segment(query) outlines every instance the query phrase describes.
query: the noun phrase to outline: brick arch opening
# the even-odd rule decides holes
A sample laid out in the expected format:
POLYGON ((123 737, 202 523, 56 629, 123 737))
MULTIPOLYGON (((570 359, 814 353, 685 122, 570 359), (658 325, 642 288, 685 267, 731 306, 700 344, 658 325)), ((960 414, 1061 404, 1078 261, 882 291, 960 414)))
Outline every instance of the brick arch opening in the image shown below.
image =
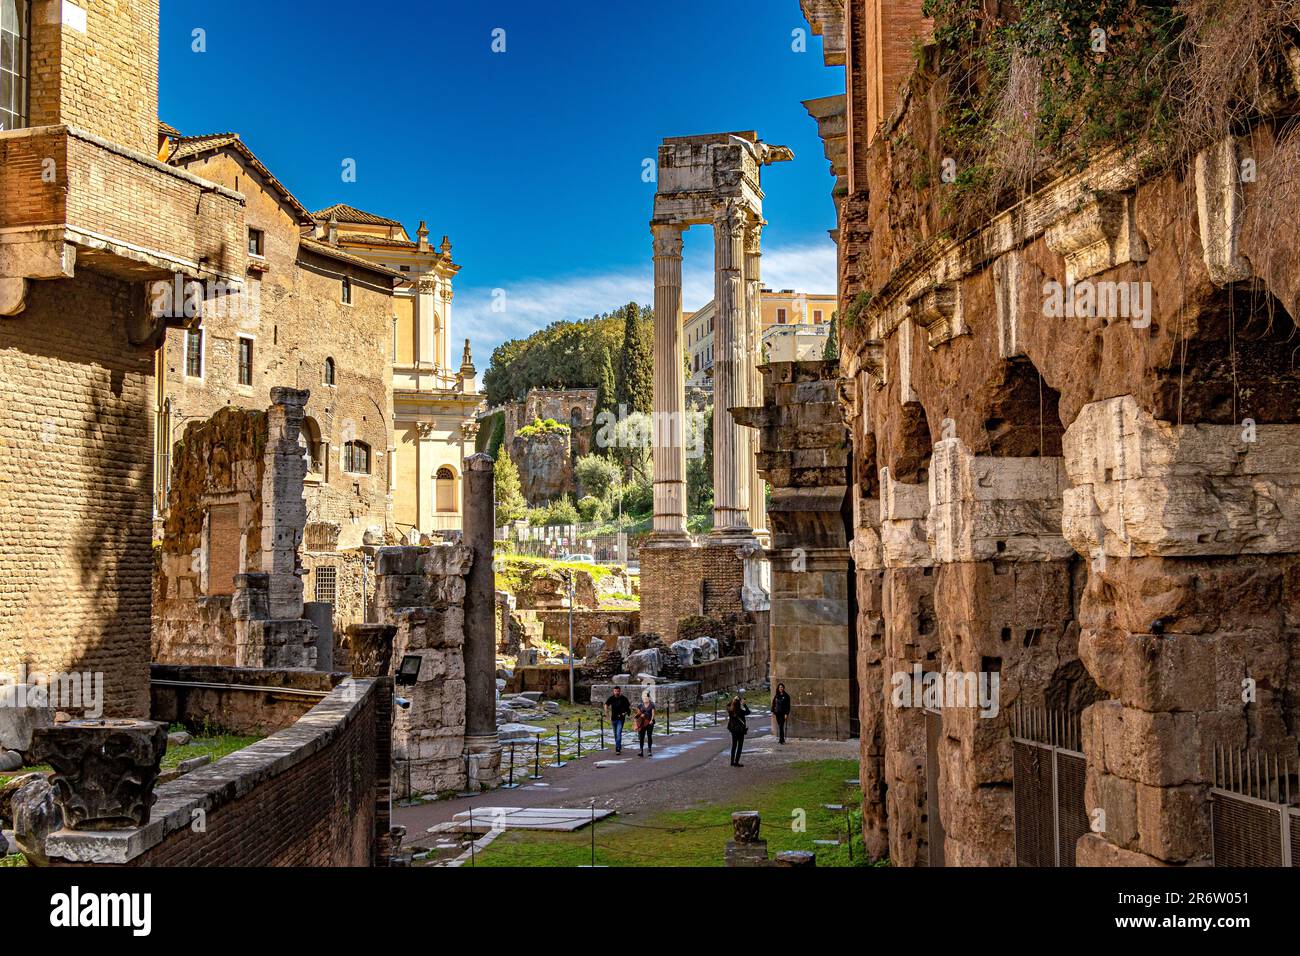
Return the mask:
POLYGON ((985 387, 988 397, 987 412, 982 423, 982 436, 973 449, 976 453, 1002 457, 1041 457, 1061 455, 1064 429, 1059 413, 1060 393, 1047 384, 1039 371, 1029 359, 1021 357, 1001 362, 985 387))
POLYGON ((1231 283, 1208 296, 1174 348, 1170 366, 1158 370, 1161 379, 1156 391, 1155 416, 1163 420, 1183 423, 1238 424, 1248 417, 1261 424, 1300 423, 1300 331, 1293 316, 1279 299, 1258 282, 1231 283))

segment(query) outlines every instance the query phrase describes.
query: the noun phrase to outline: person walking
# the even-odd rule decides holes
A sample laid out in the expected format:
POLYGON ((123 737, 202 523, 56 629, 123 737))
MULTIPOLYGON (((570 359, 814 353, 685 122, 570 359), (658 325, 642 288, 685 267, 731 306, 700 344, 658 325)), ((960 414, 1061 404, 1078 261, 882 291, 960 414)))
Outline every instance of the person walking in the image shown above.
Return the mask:
POLYGON ((731 751, 731 766, 736 767, 744 766, 740 761, 743 748, 744 739, 747 733, 747 724, 745 719, 751 712, 739 695, 733 697, 727 708, 728 717, 727 726, 732 738, 731 751))
POLYGON ((791 709, 791 699, 786 691, 783 683, 778 683, 771 705, 771 712, 775 718, 779 733, 779 744, 785 744, 785 724, 791 709))
POLYGON ((642 700, 637 709, 634 726, 637 731, 640 750, 640 756, 645 757, 647 748, 653 757, 653 727, 655 720, 655 706, 649 692, 645 691, 642 700))
POLYGON ((623 732, 626 719, 631 710, 630 700, 623 695, 619 686, 615 685, 610 696, 605 701, 605 708, 610 720, 614 736, 616 754, 621 753, 623 732))

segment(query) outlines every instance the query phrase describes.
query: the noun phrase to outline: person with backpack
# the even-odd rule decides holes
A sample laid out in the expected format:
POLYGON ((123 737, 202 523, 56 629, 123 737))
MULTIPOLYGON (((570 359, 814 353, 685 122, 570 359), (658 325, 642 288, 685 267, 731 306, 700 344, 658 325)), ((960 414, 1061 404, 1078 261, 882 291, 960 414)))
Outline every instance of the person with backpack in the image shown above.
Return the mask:
POLYGON ((747 724, 745 719, 751 712, 741 697, 736 695, 727 706, 727 727, 732 736, 731 753, 731 766, 736 767, 744 766, 740 761, 744 740, 747 733, 747 724))
POLYGON ((771 712, 777 723, 780 744, 785 744, 785 728, 786 720, 791 710, 791 699, 783 683, 778 683, 771 704, 771 712))
POLYGON ((649 754, 653 757, 653 728, 655 720, 655 707, 650 694, 647 690, 638 706, 634 722, 635 729, 637 730, 640 749, 640 756, 644 757, 648 746, 649 754))

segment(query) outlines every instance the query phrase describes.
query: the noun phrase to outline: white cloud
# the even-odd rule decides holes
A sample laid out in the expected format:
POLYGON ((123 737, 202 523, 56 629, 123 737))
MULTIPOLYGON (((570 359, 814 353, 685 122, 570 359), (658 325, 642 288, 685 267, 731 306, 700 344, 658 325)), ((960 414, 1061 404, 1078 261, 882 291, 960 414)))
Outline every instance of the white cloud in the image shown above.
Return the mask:
MULTIPOLYGON (((499 286, 504 293, 504 311, 493 311, 493 287, 463 286, 457 290, 452 329, 460 338, 469 337, 479 371, 486 369, 492 349, 506 340, 523 337, 558 320, 584 319, 599 313, 612 311, 631 301, 653 305, 653 268, 648 256, 644 267, 593 275, 573 275, 557 280, 531 279, 499 286)), ((787 247, 764 248, 761 267, 763 284, 769 288, 833 294, 836 290, 836 249, 829 239, 823 242, 787 247)), ((689 312, 699 308, 713 298, 713 275, 711 255, 701 257, 699 248, 687 248, 683 270, 683 308, 689 312)))

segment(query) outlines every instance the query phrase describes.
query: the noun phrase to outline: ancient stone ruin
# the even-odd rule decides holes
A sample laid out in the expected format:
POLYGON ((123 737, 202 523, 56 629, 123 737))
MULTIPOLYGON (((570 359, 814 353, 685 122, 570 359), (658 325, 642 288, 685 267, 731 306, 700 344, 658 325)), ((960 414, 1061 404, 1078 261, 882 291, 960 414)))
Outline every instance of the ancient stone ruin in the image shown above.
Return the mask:
MULTIPOLYGON (((1296 755, 1295 677, 1300 631, 1300 367, 1296 361, 1298 286, 1289 240, 1276 227, 1300 214, 1300 198, 1288 187, 1295 146, 1279 132, 1300 105, 1300 59, 1289 39, 1258 110, 1164 164, 1123 149, 1095 151, 1080 171, 1048 170, 1018 197, 955 230, 946 215, 938 123, 947 89, 890 52, 863 25, 862 6, 803 3, 832 63, 850 60, 846 95, 809 102, 836 176, 843 403, 852 438, 851 485, 864 811, 867 848, 899 865, 1098 865, 1205 864, 1228 852, 1259 859, 1222 831, 1225 768, 1296 755), (1063 770, 1040 781, 1030 772, 1046 746, 1063 770), (1060 828, 1036 815, 1040 806, 1060 808, 1060 828)), ((882 29, 936 53, 926 22, 912 6, 881 7, 882 29)), ((1278 842, 1277 808, 1258 845, 1278 842)))
POLYGON ((299 438, 308 391, 275 387, 271 392, 271 407, 264 412, 228 407, 207 420, 189 423, 175 449, 167 519, 155 567, 153 659, 160 662, 217 664, 247 667, 315 667, 317 660, 317 626, 305 616, 300 551, 307 518, 302 487, 306 469, 299 438))

